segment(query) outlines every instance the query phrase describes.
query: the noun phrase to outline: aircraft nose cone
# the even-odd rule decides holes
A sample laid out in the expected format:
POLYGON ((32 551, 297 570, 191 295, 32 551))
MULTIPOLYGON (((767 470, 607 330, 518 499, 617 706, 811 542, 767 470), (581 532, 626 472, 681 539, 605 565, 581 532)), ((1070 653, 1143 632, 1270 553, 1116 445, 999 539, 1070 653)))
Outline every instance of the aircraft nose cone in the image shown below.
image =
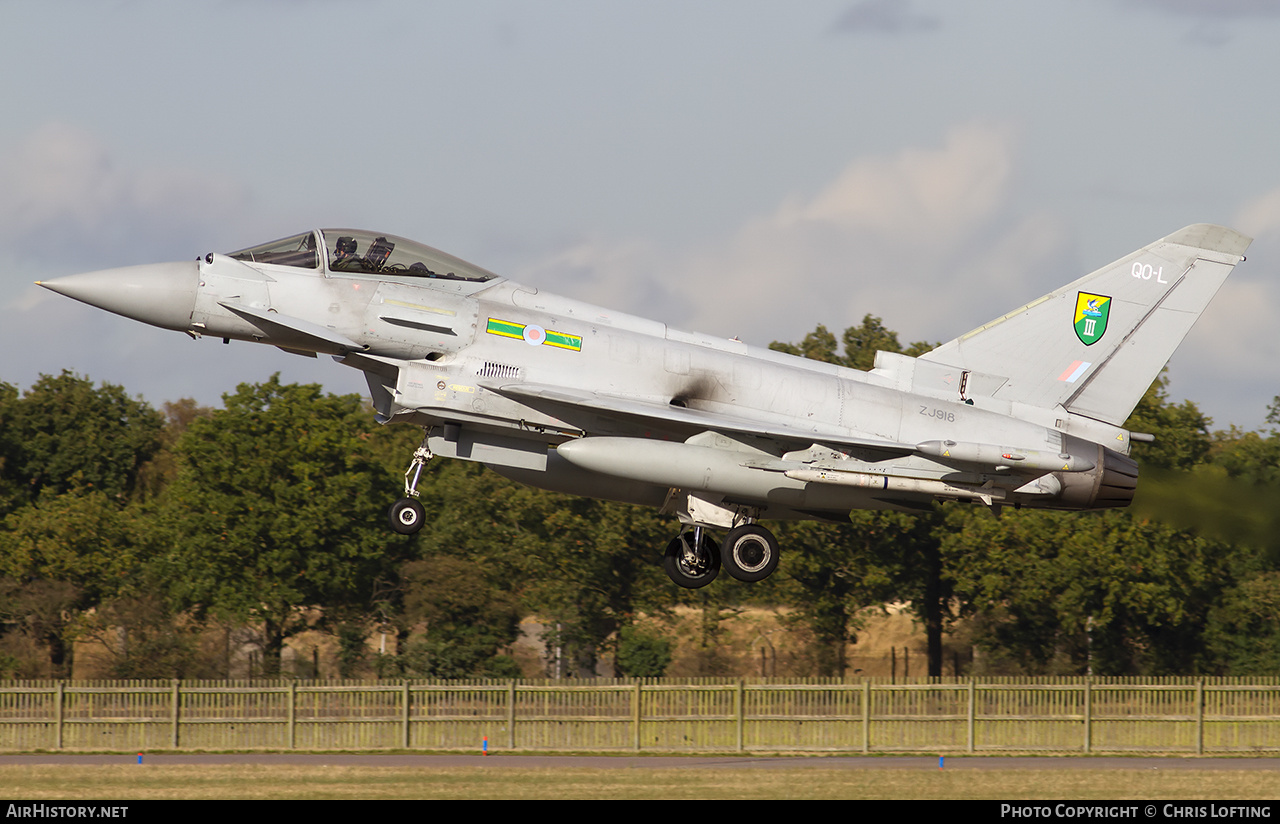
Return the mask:
POLYGON ((133 319, 164 328, 182 331, 189 327, 199 282, 198 262, 191 261, 124 267, 74 275, 37 283, 42 287, 90 305, 133 319))

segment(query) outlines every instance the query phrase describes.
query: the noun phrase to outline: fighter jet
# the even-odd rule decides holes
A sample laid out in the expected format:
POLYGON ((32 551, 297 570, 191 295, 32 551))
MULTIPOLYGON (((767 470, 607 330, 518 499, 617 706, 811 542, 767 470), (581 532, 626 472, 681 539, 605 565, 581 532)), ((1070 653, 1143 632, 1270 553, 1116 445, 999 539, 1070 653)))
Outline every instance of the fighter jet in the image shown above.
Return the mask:
POLYGON ((1125 507, 1134 495, 1139 471, 1129 446, 1152 437, 1122 428, 1130 413, 1252 241, 1224 226, 1191 225, 915 358, 881 351, 867 373, 663 325, 525 286, 427 246, 379 232, 327 228, 195 261, 108 269, 39 283, 45 288, 126 317, 201 338, 260 342, 312 358, 322 353, 365 374, 378 422, 409 422, 425 432, 405 474, 404 495, 388 511, 391 529, 411 535, 426 522, 416 487, 432 455, 480 462, 506 476, 544 489, 659 508, 682 525, 665 549, 664 567, 676 585, 704 587, 723 569, 738 581, 762 581, 779 566, 779 541, 760 521, 776 519, 846 520, 852 509, 922 510, 939 501, 1067 510, 1125 507))

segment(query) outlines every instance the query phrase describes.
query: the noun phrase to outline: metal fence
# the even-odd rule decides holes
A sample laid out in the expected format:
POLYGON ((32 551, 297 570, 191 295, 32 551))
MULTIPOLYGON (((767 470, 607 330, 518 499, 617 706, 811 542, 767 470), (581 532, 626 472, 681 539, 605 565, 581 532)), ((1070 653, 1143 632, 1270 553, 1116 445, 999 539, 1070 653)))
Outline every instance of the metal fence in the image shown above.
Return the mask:
POLYGON ((1280 753, 1280 681, 1231 679, 1078 679, 921 680, 914 682, 753 679, 427 682, 247 682, 0 682, 0 750, 152 751, 157 750, 355 750, 381 749, 527 751, 777 752, 1082 753, 1280 753))

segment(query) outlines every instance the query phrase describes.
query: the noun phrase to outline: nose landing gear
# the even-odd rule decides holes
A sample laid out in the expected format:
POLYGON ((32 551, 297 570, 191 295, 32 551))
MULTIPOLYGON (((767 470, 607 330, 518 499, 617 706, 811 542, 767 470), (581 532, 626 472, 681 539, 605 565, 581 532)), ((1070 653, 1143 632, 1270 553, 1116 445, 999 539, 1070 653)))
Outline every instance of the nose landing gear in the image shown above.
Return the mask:
POLYGON ((394 503, 388 511, 388 520, 392 529, 398 533, 408 535, 418 532, 423 526, 425 519, 425 510, 419 502, 411 498, 402 498, 394 503))
POLYGON ((427 463, 433 456, 427 445, 426 436, 414 454, 411 463, 405 474, 405 496, 394 503, 388 511, 388 520, 392 529, 399 534, 410 535, 419 531, 425 523, 425 508, 416 500, 419 494, 417 488, 421 474, 427 463))

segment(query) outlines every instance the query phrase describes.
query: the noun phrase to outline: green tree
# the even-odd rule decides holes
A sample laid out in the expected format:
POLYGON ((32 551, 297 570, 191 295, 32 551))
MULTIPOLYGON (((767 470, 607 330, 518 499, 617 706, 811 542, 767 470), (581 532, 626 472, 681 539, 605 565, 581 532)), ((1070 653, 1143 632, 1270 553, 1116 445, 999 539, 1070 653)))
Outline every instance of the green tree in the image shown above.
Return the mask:
POLYGON ((656 513, 641 507, 577 497, 547 496, 538 531, 542 544, 538 552, 525 558, 526 600, 549 624, 558 627, 554 640, 573 662, 580 676, 594 674, 598 659, 636 612, 664 603, 670 582, 661 571, 661 552, 670 538, 670 527, 656 513))
POLYGON ((416 550, 424 559, 444 554, 476 560, 490 567, 489 576, 517 595, 524 610, 537 613, 552 630, 543 640, 561 650, 561 659, 571 662, 571 670, 582 676, 593 675, 601 654, 609 649, 619 629, 638 611, 666 603, 669 583, 661 571, 661 551, 671 537, 669 523, 647 508, 541 491, 516 483, 478 465, 459 462, 442 462, 425 475, 421 499, 429 518, 417 541, 416 550))
POLYGON ((369 608, 375 581, 407 555, 407 541, 387 532, 383 516, 386 489, 398 480, 370 458, 370 441, 379 438, 359 397, 326 395, 315 385, 282 384, 276 375, 264 384, 242 386, 224 398, 224 408, 207 417, 196 417, 176 444, 177 474, 159 510, 166 545, 161 567, 174 604, 225 619, 261 625, 267 674, 277 672, 284 640, 307 625, 304 608, 323 604, 336 610, 355 603, 369 608))
POLYGON ((143 562, 143 531, 134 502, 141 470, 160 450, 161 416, 143 401, 129 397, 121 387, 109 384, 95 387, 91 381, 64 371, 58 376, 42 375, 24 396, 9 384, 0 384, 0 515, 6 515, 0 538, 0 575, 21 588, 6 595, 4 609, 10 626, 22 628, 47 650, 51 674, 67 676, 72 672, 74 641, 88 615, 129 588, 143 562))
POLYGON ((838 354, 838 342, 834 335, 823 325, 818 325, 813 332, 807 334, 799 345, 777 342, 770 343, 770 348, 778 351, 820 361, 844 365, 844 359, 838 354))
POLYGON ((1167 393, 1168 378, 1162 374, 1150 386, 1124 425, 1127 430, 1154 435, 1153 442, 1134 442, 1132 454, 1143 469, 1186 470, 1204 462, 1210 454, 1212 439, 1209 433, 1210 420, 1189 400, 1176 405, 1170 402, 1167 393))
POLYGON ((72 674, 72 658, 75 629, 74 619, 82 614, 83 595, 72 583, 42 579, 32 580, 0 578, 0 622, 5 628, 5 645, 23 636, 35 649, 44 651, 44 660, 40 661, 33 655, 15 656, 16 660, 6 662, 6 669, 12 664, 15 671, 25 677, 54 678, 69 678, 72 674))
POLYGON ((1270 427, 1267 432, 1241 432, 1233 427, 1230 431, 1214 433, 1212 449, 1212 461, 1214 465, 1222 468, 1231 479, 1247 483, 1261 490, 1271 490, 1272 494, 1280 488, 1280 396, 1276 396, 1269 408, 1266 420, 1270 427))
POLYGON ((623 627, 619 634, 617 657, 618 668, 623 676, 635 678, 657 678, 663 676, 672 660, 672 642, 666 638, 643 630, 632 624, 623 627))
POLYGON ((1274 619, 1280 591, 1280 396, 1268 407, 1267 432, 1241 432, 1237 429, 1215 433, 1210 466, 1163 478, 1153 494, 1140 499, 1146 510, 1170 521, 1189 527, 1204 535, 1231 541, 1235 546, 1229 576, 1224 575, 1223 591, 1207 622, 1206 637, 1219 671, 1236 676, 1274 673, 1280 660, 1280 637, 1274 619))
POLYGON ((443 678, 461 678, 492 674, 502 650, 514 642, 518 634, 520 614, 515 598, 488 579, 492 571, 485 564, 456 557, 438 556, 408 563, 403 570, 405 616, 411 624, 425 624, 425 637, 411 639, 406 660, 410 674, 443 678))
POLYGON ((18 468, 22 461, 21 449, 22 445, 21 435, 15 428, 13 418, 20 396, 18 389, 11 384, 0 382, 0 514, 9 512, 29 500, 29 484, 25 483, 18 468))
POLYGON ((173 402, 166 402, 161 405, 164 423, 159 438, 159 447, 152 457, 140 467, 137 483, 138 497, 145 501, 158 498, 177 476, 177 466, 174 449, 180 437, 196 419, 210 417, 214 410, 209 407, 202 407, 192 399, 186 398, 173 402))
POLYGON ((925 342, 914 342, 904 349, 899 342, 897 333, 884 327, 881 318, 867 314, 859 326, 847 328, 843 335, 846 365, 865 371, 873 368, 876 351, 883 351, 906 354, 916 358, 938 345, 925 342))
POLYGON ((1225 591, 1209 615, 1206 630, 1207 642, 1221 672, 1235 676, 1273 675, 1280 670, 1280 571, 1270 570, 1254 574, 1225 591))
POLYGON ((1202 630, 1221 589, 1223 569, 1230 551, 1227 545, 1152 521, 1139 521, 1120 511, 1075 515, 1026 511, 1006 513, 999 521, 957 508, 941 542, 949 572, 979 618, 978 646, 1019 672, 1035 674, 1187 674, 1208 668, 1202 630))
POLYGON ((98 490, 76 490, 58 495, 46 493, 40 500, 9 515, 0 536, 0 578, 13 582, 4 611, 8 620, 27 629, 47 650, 52 674, 62 677, 71 677, 77 625, 85 613, 128 590, 145 561, 137 516, 98 490), (23 608, 33 611, 29 618, 20 614, 23 608))
POLYGON ((882 319, 867 313, 859 326, 846 328, 839 341, 824 325, 818 325, 813 332, 808 333, 799 345, 775 341, 770 344, 770 349, 865 371, 873 369, 876 351, 907 354, 916 357, 936 347, 936 343, 914 342, 904 349, 899 341, 897 333, 884 327, 882 319), (843 341, 844 353, 839 353, 838 344, 843 341))
POLYGON ((106 600, 79 621, 78 638, 95 640, 99 649, 106 652, 110 677, 126 679, 185 678, 215 678, 222 674, 210 662, 200 660, 199 627, 187 620, 185 615, 173 613, 165 602, 158 586, 139 586, 135 592, 106 600))
POLYGON ((142 467, 154 456, 160 446, 162 419, 159 413, 143 401, 128 397, 123 388, 109 383, 95 388, 91 381, 65 371, 57 376, 44 375, 19 399, 10 385, 0 385, 0 441, 3 445, 1 470, 4 476, 0 494, 8 490, 11 506, 33 502, 44 492, 59 494, 77 487, 96 489, 111 497, 123 499, 133 493, 142 467))
POLYGON ((866 608, 882 604, 892 597, 891 581, 897 561, 893 558, 897 545, 897 531, 892 527, 902 525, 884 513, 854 513, 856 525, 852 527, 812 522, 787 522, 778 525, 778 539, 788 549, 783 575, 789 582, 797 620, 808 628, 814 637, 814 658, 818 676, 843 677, 847 668, 846 646, 856 638, 859 614, 866 608))

